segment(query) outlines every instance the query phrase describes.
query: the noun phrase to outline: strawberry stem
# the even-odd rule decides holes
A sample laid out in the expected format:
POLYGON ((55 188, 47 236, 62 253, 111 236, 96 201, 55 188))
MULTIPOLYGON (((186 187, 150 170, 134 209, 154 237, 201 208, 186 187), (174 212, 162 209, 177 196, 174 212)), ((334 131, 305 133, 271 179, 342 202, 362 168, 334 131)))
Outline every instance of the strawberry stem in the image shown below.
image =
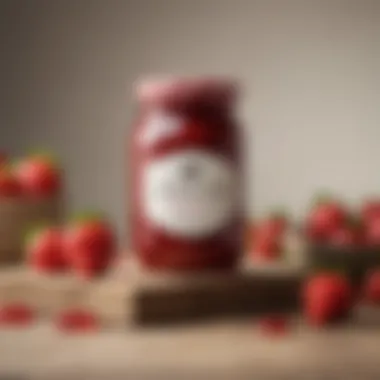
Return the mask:
POLYGON ((288 219, 288 213, 284 207, 279 207, 277 208, 276 208, 269 213, 270 218, 276 219, 277 220, 279 219, 284 220, 288 219))
POLYGON ((42 150, 35 150, 31 151, 28 157, 35 158, 39 159, 45 162, 54 167, 58 167, 58 160, 56 156, 52 153, 48 151, 44 150, 40 149, 42 150))
POLYGON ((312 203, 315 205, 319 205, 328 203, 332 202, 335 198, 331 193, 325 190, 323 191, 318 192, 318 193, 314 198, 314 199, 312 203))

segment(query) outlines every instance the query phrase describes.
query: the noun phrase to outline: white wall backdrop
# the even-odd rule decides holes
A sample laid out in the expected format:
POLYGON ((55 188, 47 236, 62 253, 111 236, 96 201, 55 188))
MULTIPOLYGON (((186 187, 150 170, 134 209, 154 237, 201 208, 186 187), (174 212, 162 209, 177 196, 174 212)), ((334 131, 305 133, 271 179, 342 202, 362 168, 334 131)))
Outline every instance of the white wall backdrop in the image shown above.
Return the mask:
POLYGON ((193 0, 125 0, 2 1, 2 87, 1 140, 3 145, 17 155, 29 147, 49 146, 61 156, 67 168, 68 187, 72 208, 94 205, 109 212, 121 230, 125 232, 125 177, 126 171, 125 140, 133 109, 131 90, 134 79, 144 73, 213 74, 230 74, 240 79, 246 91, 241 110, 246 136, 247 165, 249 174, 248 201, 251 214, 260 214, 274 205, 286 205, 295 215, 301 215, 310 196, 319 187, 330 189, 354 202, 369 193, 380 193, 380 2, 375 0, 193 0))

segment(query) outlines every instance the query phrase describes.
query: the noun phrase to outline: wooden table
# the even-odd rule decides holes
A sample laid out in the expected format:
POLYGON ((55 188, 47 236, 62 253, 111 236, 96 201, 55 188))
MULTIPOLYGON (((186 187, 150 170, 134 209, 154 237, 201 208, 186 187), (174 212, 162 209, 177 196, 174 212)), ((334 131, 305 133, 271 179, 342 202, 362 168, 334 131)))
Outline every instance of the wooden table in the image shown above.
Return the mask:
POLYGON ((13 379, 12 374, 29 380, 40 379, 58 380, 143 379, 223 379, 234 380, 245 379, 276 380, 280 379, 361 380, 375 380, 380 378, 380 367, 378 363, 380 356, 380 327, 356 324, 327 331, 315 331, 295 322, 295 327, 290 335, 279 338, 264 337, 253 320, 239 323, 227 322, 214 323, 209 325, 122 331, 111 331, 80 337, 62 335, 45 321, 32 329, 13 331, 0 330, 0 379, 13 379))

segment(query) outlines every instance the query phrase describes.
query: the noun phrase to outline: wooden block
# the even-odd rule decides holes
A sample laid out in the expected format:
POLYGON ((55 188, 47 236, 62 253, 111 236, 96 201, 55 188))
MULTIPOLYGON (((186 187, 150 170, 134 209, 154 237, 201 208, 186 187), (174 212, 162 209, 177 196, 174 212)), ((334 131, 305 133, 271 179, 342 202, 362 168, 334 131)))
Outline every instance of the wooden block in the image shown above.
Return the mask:
POLYGON ((93 282, 89 290, 85 302, 85 306, 88 307, 95 312, 99 316, 107 326, 123 325, 127 325, 130 320, 132 310, 130 306, 130 301, 132 289, 128 281, 110 277, 93 282))
POLYGON ((33 282, 28 271, 22 267, 9 267, 2 270, 0 277, 0 304, 18 302, 24 303, 28 304, 33 305, 35 300, 33 282))
POLYGON ((42 199, 32 199, 23 198, 19 199, 0 199, 0 264, 9 263, 21 263, 23 260, 23 245, 26 232, 32 227, 41 222, 48 222, 57 223, 61 220, 62 208, 62 202, 60 198, 42 199))
POLYGON ((53 276, 34 274, 33 277, 34 293, 37 301, 35 303, 41 313, 48 316, 53 315, 64 309, 80 306, 84 304, 87 297, 89 284, 70 274, 66 275, 53 276))
POLYGON ((299 308, 299 288, 304 274, 299 271, 289 271, 267 272, 243 269, 237 272, 229 274, 215 273, 181 276, 176 275, 150 274, 141 271, 133 287, 130 307, 134 310, 133 321, 139 325, 162 323, 188 321, 211 318, 253 315, 259 313, 293 312, 299 308))

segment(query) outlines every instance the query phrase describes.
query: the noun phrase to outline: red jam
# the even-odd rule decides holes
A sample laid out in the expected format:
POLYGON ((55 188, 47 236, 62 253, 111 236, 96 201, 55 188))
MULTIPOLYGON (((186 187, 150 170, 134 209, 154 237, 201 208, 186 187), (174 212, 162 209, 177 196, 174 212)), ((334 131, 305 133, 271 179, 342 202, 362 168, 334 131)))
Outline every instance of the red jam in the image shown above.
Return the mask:
POLYGON ((234 119, 233 111, 237 88, 229 81, 210 79, 188 80, 184 78, 168 81, 143 83, 138 89, 141 112, 134 126, 131 142, 132 162, 132 190, 131 207, 133 248, 145 268, 157 270, 194 271, 221 269, 226 270, 234 268, 242 251, 244 236, 241 177, 240 144, 237 125, 234 119))
POLYGON ((79 332, 91 332, 99 330, 99 322, 97 318, 94 314, 89 311, 77 309, 68 310, 66 310, 59 315, 56 321, 56 324, 59 330, 66 332, 76 333, 79 332))

